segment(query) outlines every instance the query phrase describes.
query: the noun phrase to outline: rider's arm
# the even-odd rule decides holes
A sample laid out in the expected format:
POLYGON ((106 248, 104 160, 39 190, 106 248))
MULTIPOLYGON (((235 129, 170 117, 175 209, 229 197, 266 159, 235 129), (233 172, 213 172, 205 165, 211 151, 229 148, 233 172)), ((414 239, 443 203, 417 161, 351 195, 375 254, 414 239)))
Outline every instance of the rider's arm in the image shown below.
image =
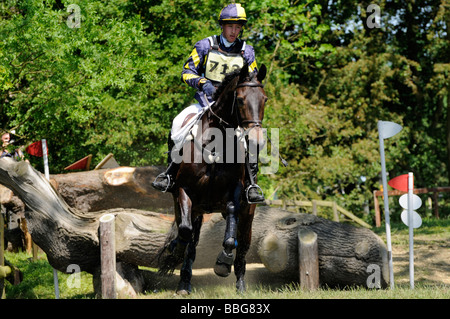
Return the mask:
POLYGON ((205 59, 210 48, 210 44, 207 38, 196 43, 193 50, 190 55, 183 67, 182 76, 182 81, 197 90, 200 90, 202 85, 207 81, 203 76, 204 70, 205 59))

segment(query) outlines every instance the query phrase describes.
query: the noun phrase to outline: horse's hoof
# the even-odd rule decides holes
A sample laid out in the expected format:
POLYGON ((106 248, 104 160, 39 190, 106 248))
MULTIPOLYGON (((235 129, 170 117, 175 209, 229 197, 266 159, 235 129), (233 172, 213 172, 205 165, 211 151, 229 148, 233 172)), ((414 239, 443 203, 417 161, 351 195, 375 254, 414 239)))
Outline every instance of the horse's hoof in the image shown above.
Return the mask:
POLYGON ((215 274, 221 277, 227 277, 230 275, 231 271, 231 265, 226 264, 222 263, 216 262, 214 269, 215 274))
POLYGON ((214 267, 214 271, 218 276, 223 277, 227 277, 231 272, 231 266, 233 263, 234 256, 233 253, 228 253, 223 250, 218 256, 214 267))
POLYGON ((184 290, 177 290, 176 293, 177 295, 186 296, 190 294, 190 291, 184 290))
POLYGON ((189 295, 191 292, 191 284, 187 282, 180 282, 177 289, 176 294, 179 295, 189 295))
POLYGON ((245 293, 246 289, 245 281, 242 279, 238 279, 240 280, 237 280, 236 284, 236 288, 238 293, 243 293, 241 294, 245 293))

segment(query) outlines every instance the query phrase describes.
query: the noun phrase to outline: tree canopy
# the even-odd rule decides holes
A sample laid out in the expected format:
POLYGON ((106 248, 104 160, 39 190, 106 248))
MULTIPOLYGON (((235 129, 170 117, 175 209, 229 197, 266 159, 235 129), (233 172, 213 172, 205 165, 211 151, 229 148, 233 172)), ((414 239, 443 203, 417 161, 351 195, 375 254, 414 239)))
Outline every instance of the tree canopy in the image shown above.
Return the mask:
MULTIPOLYGON (((286 168, 280 167, 276 173, 259 177, 267 197, 276 192, 277 196, 295 199, 334 199, 356 213, 362 212, 362 206, 371 203, 372 191, 379 188, 381 171, 378 144, 377 120, 394 121, 404 127, 403 131, 386 143, 387 167, 391 177, 411 171, 415 173, 416 187, 449 186, 450 148, 449 84, 450 68, 450 37, 449 33, 450 5, 449 0, 381 1, 346 1, 264 0, 260 1, 241 1, 249 20, 242 37, 255 48, 258 63, 267 65, 266 93, 269 97, 264 120, 266 128, 279 128, 279 149, 290 165, 286 168)), ((14 130, 22 145, 44 138, 48 141, 51 173, 60 173, 65 166, 91 153, 95 163, 111 152, 121 165, 141 166, 165 163, 166 142, 172 118, 193 101, 194 91, 181 81, 182 67, 196 42, 213 34, 219 34, 218 15, 227 1, 147 0, 5 0, 0 5, 0 118, 2 131, 14 130), (79 8, 79 16, 71 7, 79 8)), ((32 164, 39 166, 41 161, 31 157, 32 164)))

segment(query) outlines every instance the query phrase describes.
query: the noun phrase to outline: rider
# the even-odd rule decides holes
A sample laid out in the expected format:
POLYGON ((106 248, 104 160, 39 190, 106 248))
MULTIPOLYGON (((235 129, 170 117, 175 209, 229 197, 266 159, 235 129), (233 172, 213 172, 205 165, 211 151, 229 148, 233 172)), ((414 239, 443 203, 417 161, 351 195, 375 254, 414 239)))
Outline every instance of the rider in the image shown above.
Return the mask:
MULTIPOLYGON (((224 78, 226 74, 247 64, 249 68, 249 73, 256 72, 257 68, 254 49, 239 38, 243 32, 243 28, 247 21, 245 10, 241 5, 237 3, 227 5, 220 11, 219 21, 222 31, 221 35, 208 37, 196 43, 193 50, 183 68, 182 75, 183 82, 196 89, 195 99, 200 103, 189 106, 193 111, 198 113, 209 104, 213 102, 212 98, 215 92, 217 87, 224 78), (204 100, 206 95, 208 101, 204 100)), ((157 189, 163 191, 169 190, 173 185, 174 176, 176 176, 179 165, 174 163, 171 158, 169 153, 169 166, 166 171, 158 176, 152 184, 157 189)), ((247 190, 248 202, 255 203, 264 201, 264 197, 258 185, 255 184, 247 190)), ((250 174, 247 178, 246 186, 252 185, 251 181, 256 181, 256 177, 258 169, 258 165, 257 161, 251 161, 250 166, 250 174)), ((169 137, 169 151, 170 147, 173 143, 169 137)), ((172 136, 174 132, 175 120, 172 129, 172 136)))

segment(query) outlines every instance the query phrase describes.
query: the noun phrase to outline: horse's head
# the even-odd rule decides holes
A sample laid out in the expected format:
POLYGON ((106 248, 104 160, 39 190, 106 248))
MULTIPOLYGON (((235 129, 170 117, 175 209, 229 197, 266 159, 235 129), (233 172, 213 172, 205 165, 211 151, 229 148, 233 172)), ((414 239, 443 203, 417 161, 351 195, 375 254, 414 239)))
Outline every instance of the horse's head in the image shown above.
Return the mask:
POLYGON ((249 74, 248 67, 246 63, 241 70, 237 70, 227 75, 217 90, 213 99, 216 101, 216 108, 213 114, 228 125, 236 128, 239 126, 243 128, 248 139, 250 151, 261 149, 265 143, 262 127, 262 123, 264 115, 264 107, 267 97, 263 88, 262 82, 266 75, 267 68, 263 64, 258 72, 249 74))
POLYGON ((263 137, 262 123, 264 115, 264 108, 267 97, 263 88, 262 82, 266 75, 266 66, 263 64, 257 74, 249 74, 247 65, 244 65, 240 73, 235 92, 239 125, 247 132, 250 151, 251 150, 256 150, 256 147, 260 149, 264 146, 265 142, 264 135, 263 137))

